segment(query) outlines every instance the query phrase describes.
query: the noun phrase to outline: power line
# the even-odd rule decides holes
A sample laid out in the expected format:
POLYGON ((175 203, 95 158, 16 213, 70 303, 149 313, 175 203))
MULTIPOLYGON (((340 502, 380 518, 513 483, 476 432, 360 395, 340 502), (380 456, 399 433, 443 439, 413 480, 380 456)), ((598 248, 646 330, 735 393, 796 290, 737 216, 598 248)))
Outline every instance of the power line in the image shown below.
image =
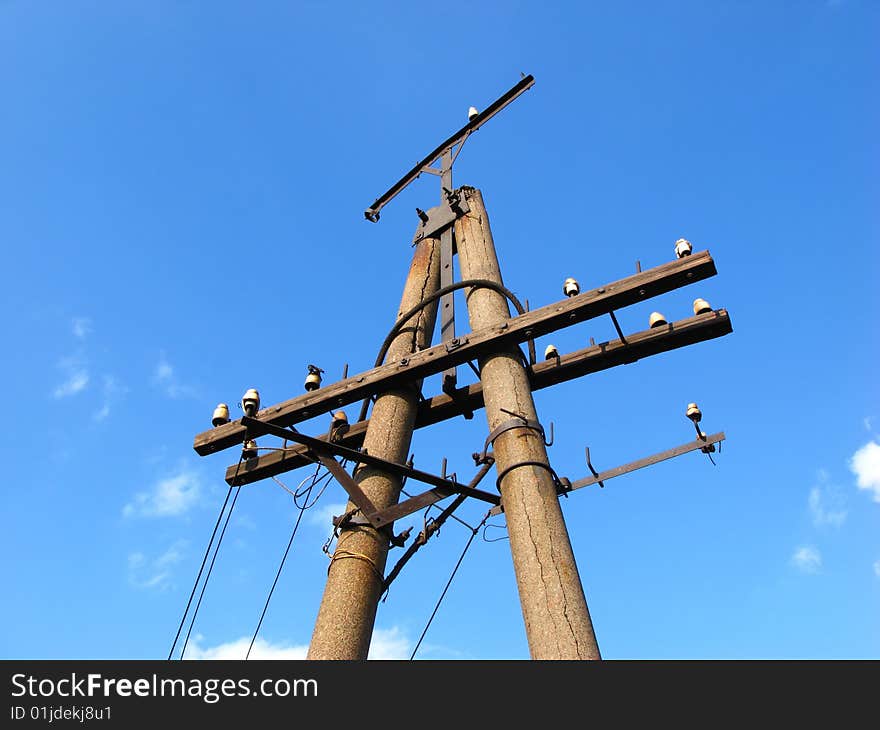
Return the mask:
MULTIPOLYGON (((230 486, 216 521, 203 557, 203 559, 183 614, 181 618, 180 623, 168 655, 167 659, 170 660, 173 654, 181 632, 183 627, 204 569, 215 537, 231 494, 234 487, 230 486)), ((243 459, 243 453, 239 460, 232 483, 234 485, 243 459)))
POLYGON ((248 660, 260 630, 270 602, 284 566, 302 518, 305 511, 315 505, 322 495, 330 482, 326 482, 310 505, 308 499, 313 488, 330 474, 329 470, 324 476, 319 477, 320 465, 311 479, 311 484, 304 490, 291 491, 280 480, 274 479, 284 488, 293 495, 294 501, 299 509, 298 515, 289 540, 263 607, 259 620, 251 640, 245 659, 248 660), (305 501, 301 506, 297 501, 297 496, 305 496, 305 501))
POLYGON ((179 659, 183 659, 186 648, 203 598, 217 557, 228 525, 237 500, 240 493, 241 487, 236 487, 236 492, 226 516, 216 547, 197 602, 192 617, 182 648, 179 659))
POLYGON ((409 660, 413 660, 448 590, 474 539, 480 530, 490 517, 490 513, 487 513, 481 522, 476 528, 472 528, 471 534, 445 586, 411 655, 409 660))
POLYGON ((288 543, 283 555, 271 587, 269 591, 256 628, 250 643, 245 659, 248 659, 265 617, 268 607, 286 560, 305 510, 301 507, 288 543))

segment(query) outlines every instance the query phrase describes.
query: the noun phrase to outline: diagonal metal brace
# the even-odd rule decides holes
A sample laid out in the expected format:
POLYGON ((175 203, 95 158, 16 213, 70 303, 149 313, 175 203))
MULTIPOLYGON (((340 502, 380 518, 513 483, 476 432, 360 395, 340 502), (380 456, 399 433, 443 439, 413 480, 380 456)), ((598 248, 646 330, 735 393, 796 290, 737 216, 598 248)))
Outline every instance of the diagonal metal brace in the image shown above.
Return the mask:
POLYGON ((375 527, 381 527, 383 523, 376 519, 377 509, 369 498, 347 472, 331 454, 317 447, 313 451, 323 466, 325 466, 348 494, 350 499, 360 510, 362 515, 375 527))
MULTIPOLYGON (((367 453, 279 427, 267 422, 245 416, 240 421, 246 427, 252 439, 264 434, 269 434, 305 445, 312 450, 321 449, 353 462, 375 467, 401 477, 405 477, 444 489, 453 488, 453 492, 468 489, 448 479, 371 455, 367 453)), ((488 502, 497 503, 498 496, 479 490, 469 490, 471 495, 488 502)))
MULTIPOLYGON (((407 563, 418 550, 428 542, 432 535, 437 534, 442 526, 458 507, 462 505, 466 498, 465 494, 459 494, 441 513, 438 517, 430 522, 426 521, 423 529, 385 578, 383 585, 385 591, 407 563)), ((476 486, 488 472, 492 465, 487 463, 482 466, 469 484, 470 488, 476 486)), ((401 503, 400 507, 407 503, 401 503)))
POLYGON ((246 416, 241 421, 252 439, 264 434, 268 434, 306 445, 340 482, 354 502, 375 527, 379 527, 453 494, 460 493, 496 505, 501 501, 497 495, 457 483, 454 479, 445 478, 377 457, 336 443, 332 443, 246 416), (405 502, 378 512, 351 476, 335 460, 334 455, 353 462, 375 467, 392 474, 428 484, 436 488, 405 502), (407 505, 417 501, 418 505, 407 511, 407 505), (359 498, 364 504, 363 508, 358 502, 359 498), (357 492, 364 496, 356 498, 357 492))

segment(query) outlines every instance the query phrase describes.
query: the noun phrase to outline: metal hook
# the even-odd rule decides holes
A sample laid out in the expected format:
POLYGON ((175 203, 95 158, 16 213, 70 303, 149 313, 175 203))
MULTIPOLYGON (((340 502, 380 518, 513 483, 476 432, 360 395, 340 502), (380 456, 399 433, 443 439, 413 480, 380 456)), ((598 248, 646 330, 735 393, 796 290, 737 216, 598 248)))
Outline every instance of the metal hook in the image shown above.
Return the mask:
POLYGON ((604 488, 604 482, 598 479, 599 474, 592 465, 590 455, 590 449, 587 445, 585 448, 586 459, 587 465, 594 478, 596 478, 600 488, 604 488))
MULTIPOLYGON (((412 469, 414 464, 414 453, 412 453, 406 463, 406 466, 410 469, 412 469)), ((407 475, 404 475, 401 479, 401 491, 407 482, 407 475)))
POLYGON ((487 522, 483 527, 482 538, 485 542, 494 542, 509 539, 509 535, 503 535, 497 538, 488 538, 487 536, 489 528, 507 530, 507 524, 499 525, 487 522))
POLYGON ((554 428, 554 424, 552 420, 550 423, 550 439, 548 442, 546 439, 546 433, 544 433, 544 442, 545 446, 550 447, 553 445, 555 437, 554 428))

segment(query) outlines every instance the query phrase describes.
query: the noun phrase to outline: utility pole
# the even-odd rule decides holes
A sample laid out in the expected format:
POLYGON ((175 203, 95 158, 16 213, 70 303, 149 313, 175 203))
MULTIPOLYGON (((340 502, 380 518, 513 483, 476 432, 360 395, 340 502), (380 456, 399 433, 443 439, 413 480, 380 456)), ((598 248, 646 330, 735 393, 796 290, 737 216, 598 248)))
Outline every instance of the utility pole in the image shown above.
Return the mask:
MULTIPOLYGON (((381 595, 391 527, 377 529, 367 522, 350 519, 341 525, 308 654, 309 659, 357 660, 367 658, 375 620, 377 605, 381 595)), ((416 418, 422 381, 416 380, 381 393, 375 401, 363 445, 368 454, 399 463, 406 462, 416 418)), ((440 288, 440 246, 436 238, 426 238, 416 245, 397 318, 440 288)), ((431 344, 438 304, 433 301, 415 314, 392 342, 387 352, 387 362, 399 361, 431 344)), ((367 497, 380 509, 398 503, 402 479, 375 467, 359 464, 352 477, 367 497)), ((349 501, 347 511, 355 510, 355 505, 349 501)))
POLYGON ((624 335, 614 311, 707 279, 717 273, 712 257, 683 238, 674 242, 675 260, 644 270, 637 260, 636 273, 582 292, 574 278, 564 281, 565 299, 529 311, 504 284, 481 191, 469 187, 453 188, 452 167, 469 136, 534 85, 533 77, 523 75, 520 81, 481 112, 469 108, 467 124, 434 148, 365 211, 365 218, 376 223, 384 206, 424 173, 440 177, 440 204, 427 210, 416 209, 419 220, 413 239, 414 254, 395 324, 384 341, 374 367, 332 383, 311 388, 307 392, 230 422, 226 405, 217 406, 210 430, 196 435, 193 447, 202 456, 252 443, 243 460, 226 468, 226 481, 231 485, 250 484, 318 461, 350 496, 346 513, 333 519, 336 543, 308 654, 308 659, 366 659, 380 597, 408 561, 467 498, 492 505, 486 517, 504 513, 531 657, 535 659, 601 659, 600 652, 559 500, 569 493, 696 450, 711 458, 725 438, 723 431, 708 435, 700 429, 702 414, 696 403, 688 403, 685 415, 695 426, 696 440, 599 472, 586 447, 586 464, 592 476, 573 482, 552 470, 545 447, 550 445, 536 412, 532 391, 733 332, 729 315, 701 298, 693 300, 693 317, 671 320, 655 310, 648 319, 648 329, 624 335), (489 431, 481 452, 472 454, 478 470, 468 483, 459 482, 455 474, 431 474, 407 462, 413 431, 456 417, 472 418, 478 408, 485 408, 489 431), (541 363, 536 361, 534 339, 601 316, 609 316, 620 338, 564 354, 549 346, 541 363), (316 436, 300 433, 294 425, 363 399, 375 399, 369 419, 365 402, 357 423, 316 436), (393 523, 425 509, 425 528, 389 572, 385 569, 390 546, 404 547, 410 529, 394 536, 393 523), (471 332, 456 337, 453 298, 456 290, 465 290, 471 332), (442 373, 442 392, 426 398, 420 393, 423 378, 442 373), (399 502, 403 478, 431 487, 399 502), (458 387, 457 367, 467 364, 478 373, 478 381, 458 387), (252 441, 267 434, 283 441, 260 456, 252 441), (477 488, 493 464, 497 473, 497 492, 477 488), (433 523, 428 523, 427 510, 454 496, 433 523), (461 281, 454 281, 453 257, 458 253, 461 281), (432 333, 439 318, 440 343, 431 346, 432 333), (356 465, 351 475, 344 469, 344 461, 356 465), (528 342, 528 362, 519 348, 528 342), (508 302, 517 310, 512 318, 508 302))
MULTIPOLYGON (((485 402, 485 409, 508 529, 509 539, 530 652, 533 659, 601 659, 569 537, 559 503, 555 474, 549 464, 543 433, 537 426, 538 420, 527 374, 518 347, 509 347, 480 358, 480 374, 485 402)), ((487 279, 501 284, 502 280, 487 213, 479 189, 463 188, 470 211, 455 223, 460 268, 463 279, 487 279)), ((507 300, 492 288, 471 289, 467 295, 467 307, 472 330, 498 325, 503 327, 510 317, 507 300)))

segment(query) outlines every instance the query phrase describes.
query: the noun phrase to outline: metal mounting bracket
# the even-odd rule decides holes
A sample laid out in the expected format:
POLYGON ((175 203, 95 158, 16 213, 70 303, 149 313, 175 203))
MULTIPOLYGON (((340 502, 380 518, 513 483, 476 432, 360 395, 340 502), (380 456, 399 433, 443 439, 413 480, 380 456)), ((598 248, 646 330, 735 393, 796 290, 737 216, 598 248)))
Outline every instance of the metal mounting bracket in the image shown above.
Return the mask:
POLYGON ((478 465, 486 462, 488 456, 489 448, 501 434, 512 429, 527 428, 535 431, 540 435, 546 446, 552 445, 554 439, 553 432, 553 425, 551 422, 551 439, 547 442, 545 430, 539 422, 526 419, 516 414, 515 416, 503 422, 490 432, 485 441, 482 452, 473 454, 474 461, 478 465))
POLYGON ((425 211, 417 210, 420 220, 412 241, 413 246, 425 238, 433 237, 453 224, 457 219, 470 211, 469 205, 462 195, 456 190, 446 201, 425 211))

